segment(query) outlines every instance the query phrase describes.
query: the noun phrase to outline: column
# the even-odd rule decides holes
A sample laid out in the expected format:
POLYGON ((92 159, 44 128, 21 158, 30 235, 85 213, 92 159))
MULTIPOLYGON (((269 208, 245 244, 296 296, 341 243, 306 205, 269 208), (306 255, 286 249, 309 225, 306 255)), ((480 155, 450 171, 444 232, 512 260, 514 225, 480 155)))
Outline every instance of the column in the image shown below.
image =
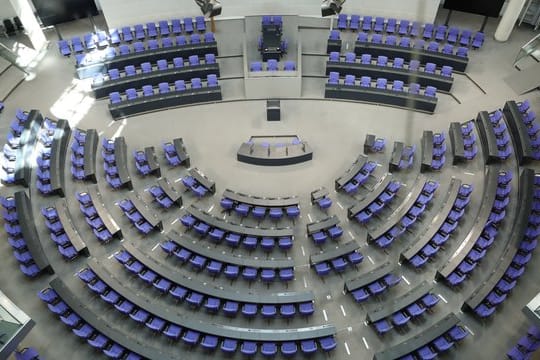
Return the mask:
POLYGON ((45 36, 34 14, 33 9, 28 0, 10 0, 14 10, 17 15, 21 21, 30 40, 35 50, 39 51, 45 47, 47 43, 45 36))
POLYGON ((521 12, 527 0, 509 0, 505 11, 494 34, 495 39, 498 41, 504 42, 508 40, 512 31, 521 12))

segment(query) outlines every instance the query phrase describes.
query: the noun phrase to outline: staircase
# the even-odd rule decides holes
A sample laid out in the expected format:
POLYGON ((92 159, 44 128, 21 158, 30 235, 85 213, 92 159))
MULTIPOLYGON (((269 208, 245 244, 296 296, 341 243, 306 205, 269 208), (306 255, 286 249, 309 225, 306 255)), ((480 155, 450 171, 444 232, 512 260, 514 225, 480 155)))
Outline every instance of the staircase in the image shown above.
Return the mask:
POLYGON ((5 100, 18 85, 21 84, 27 74, 24 69, 17 65, 16 60, 17 59, 16 55, 7 48, 4 45, 0 44, 0 101, 4 102, 5 100))
POLYGON ((534 30, 537 30, 540 26, 540 0, 528 0, 521 13, 520 17, 519 26, 523 22, 534 26, 534 30))

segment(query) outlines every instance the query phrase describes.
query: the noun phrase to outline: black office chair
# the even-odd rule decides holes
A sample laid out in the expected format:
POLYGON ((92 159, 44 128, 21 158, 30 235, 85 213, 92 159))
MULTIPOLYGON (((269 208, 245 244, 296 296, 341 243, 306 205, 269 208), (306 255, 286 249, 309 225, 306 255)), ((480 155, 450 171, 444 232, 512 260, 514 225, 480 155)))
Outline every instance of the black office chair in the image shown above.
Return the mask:
POLYGON ((11 20, 9 19, 4 19, 3 22, 6 32, 8 35, 9 36, 13 35, 16 33, 16 29, 11 20))
POLYGON ((18 31, 24 31, 24 27, 19 17, 17 16, 13 18, 13 21, 18 31))

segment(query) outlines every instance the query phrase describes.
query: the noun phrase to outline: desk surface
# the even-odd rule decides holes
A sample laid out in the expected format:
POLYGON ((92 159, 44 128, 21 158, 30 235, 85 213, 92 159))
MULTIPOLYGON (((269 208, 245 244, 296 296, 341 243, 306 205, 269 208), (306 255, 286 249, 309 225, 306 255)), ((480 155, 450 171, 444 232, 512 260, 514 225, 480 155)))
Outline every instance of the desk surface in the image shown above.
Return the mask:
POLYGON ((101 219, 103 221, 104 225, 107 229, 113 236, 118 233, 121 234, 120 228, 115 221, 105 206, 97 185, 92 185, 87 188, 87 192, 90 197, 98 215, 101 219))
POLYGON ((223 197, 239 202, 255 206, 272 207, 284 207, 297 205, 299 204, 299 200, 297 196, 277 197, 263 197, 245 194, 228 189, 226 189, 223 194, 223 197))
POLYGON ((344 174, 338 177, 335 181, 335 189, 338 190, 342 188, 346 184, 359 172, 368 160, 368 157, 364 155, 359 155, 358 157, 348 170, 346 170, 344 174))
POLYGON ((374 269, 353 279, 345 280, 345 291, 349 292, 353 291, 369 284, 392 272, 395 268, 395 264, 392 264, 389 260, 374 269))
POLYGON ((137 210, 143 217, 152 227, 156 227, 161 228, 162 226, 162 221, 155 212, 154 213, 138 193, 134 192, 129 192, 128 198, 133 204, 137 210))
POLYGON ((388 185, 393 179, 393 175, 390 173, 385 173, 373 187, 371 191, 361 200, 359 202, 348 209, 348 217, 353 218, 357 214, 364 209, 375 200, 376 200, 381 193, 385 190, 388 185))
POLYGON ((343 256, 352 252, 360 248, 360 245, 354 240, 340 246, 336 246, 335 248, 319 253, 310 255, 310 264, 313 265, 320 263, 320 262, 329 261, 338 257, 343 256))
POLYGON ((86 251, 87 253, 87 247, 84 241, 75 226, 73 222, 68 208, 65 199, 59 199, 55 202, 54 206, 58 214, 59 219, 71 243, 77 252, 86 251))

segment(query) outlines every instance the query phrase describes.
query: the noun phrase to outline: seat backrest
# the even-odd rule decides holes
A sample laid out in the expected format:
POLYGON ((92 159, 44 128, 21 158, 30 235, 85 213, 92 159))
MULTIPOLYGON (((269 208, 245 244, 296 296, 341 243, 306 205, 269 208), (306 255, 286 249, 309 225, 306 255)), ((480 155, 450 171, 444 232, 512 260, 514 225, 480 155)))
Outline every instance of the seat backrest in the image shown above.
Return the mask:
POLYGON ((361 79, 361 86, 363 86, 370 87, 371 85, 371 77, 367 76, 362 76, 361 79))
POLYGON ((414 94, 418 94, 420 89, 420 85, 417 83, 410 83, 409 86, 409 93, 414 94))
POLYGON ((330 72, 329 76, 329 80, 328 82, 332 84, 338 84, 339 82, 339 73, 337 72, 330 72))
POLYGON ((388 59, 386 56, 382 55, 380 55, 379 57, 378 55, 377 61, 377 65, 384 66, 386 66, 388 59))
POLYGON ((373 34, 371 42, 377 44, 382 42, 382 35, 380 34, 373 34))
POLYGON ((329 39, 334 40, 339 40, 340 38, 340 34, 339 30, 333 30, 330 32, 329 39))
POLYGON ((208 64, 216 64, 215 55, 210 53, 209 54, 205 54, 205 63, 208 64))
POLYGON ((273 59, 269 59, 267 63, 267 70, 270 71, 277 71, 278 69, 278 64, 277 60, 273 59))
POLYGON ((329 61, 339 62, 338 61, 340 60, 340 56, 339 52, 331 52, 329 56, 329 61))
POLYGON ((408 70, 414 71, 418 70, 420 65, 420 61, 415 59, 411 60, 410 60, 408 68, 410 69, 408 70))
POLYGON ((137 98, 137 93, 135 89, 134 88, 130 88, 126 90, 126 96, 128 100, 134 99, 137 98))
POLYGON ((365 32, 359 32, 357 37, 357 41, 362 42, 367 42, 368 40, 368 34, 365 32))
POLYGON ((385 78, 378 78, 376 84, 377 88, 386 88, 387 83, 387 79, 385 78))
POLYGON ((167 82, 163 82, 158 84, 159 91, 161 94, 168 93, 170 90, 169 84, 167 82))
POLYGON ((125 67, 125 71, 126 75, 131 76, 131 75, 135 75, 136 71, 135 67, 133 65, 129 65, 125 67))
POLYGON ((356 54, 353 52, 347 52, 345 55, 345 62, 352 63, 354 63, 356 60, 356 54))
POLYGON ((215 74, 210 74, 207 76, 207 80, 208 86, 217 86, 218 84, 217 75, 215 74))
POLYGON ((425 72, 432 73, 434 73, 436 69, 436 64, 432 63, 428 63, 430 62, 426 63, 425 68, 425 72))
POLYGON ((157 66, 159 70, 164 70, 168 68, 168 64, 166 60, 162 59, 161 59, 157 61, 157 66))
POLYGON ((199 34, 192 34, 190 37, 190 41, 192 44, 196 44, 200 43, 200 38, 199 34))
POLYGON ((361 59, 362 64, 370 64, 371 62, 371 54, 362 54, 361 59))
POLYGON ((191 85, 192 89, 197 89, 202 87, 201 79, 199 78, 192 78, 191 81, 191 85))
POLYGON ((141 68, 143 73, 151 72, 152 71, 152 67, 150 63, 148 62, 144 62, 142 63, 141 64, 141 68))
POLYGON ((284 70, 288 71, 292 71, 296 70, 296 65, 294 61, 288 60, 290 61, 286 61, 284 65, 284 70))
POLYGON ((403 89, 403 85, 404 85, 403 81, 398 80, 394 80, 392 88, 395 91, 402 91, 403 89))
POLYGON ((424 95, 429 96, 435 97, 436 95, 436 88, 432 86, 427 86, 424 92, 424 95))
POLYGON ((393 63, 393 67, 398 68, 402 68, 404 63, 404 59, 398 57, 394 59, 393 63))
POLYGON ((199 59, 198 55, 192 55, 190 56, 189 57, 189 64, 192 65, 199 65, 199 59))
POLYGON ((178 91, 182 91, 186 89, 185 85, 185 81, 183 80, 176 80, 175 83, 175 90, 178 91))
POLYGON ((142 89, 143 91, 143 95, 145 96, 149 96, 154 94, 153 87, 150 85, 143 85, 142 89))
POLYGON ((183 35, 178 35, 180 36, 176 36, 176 44, 180 46, 182 45, 186 45, 186 37, 183 35))
POLYGON ((250 67, 250 71, 262 71, 262 63, 258 61, 254 61, 256 62, 251 62, 250 67))
POLYGON ((173 58, 173 64, 175 68, 183 67, 184 65, 184 61, 182 57, 177 57, 173 58))
POLYGON ((344 84, 347 85, 354 85, 355 81, 356 80, 354 75, 346 75, 345 78, 344 84))
POLYGON ((204 34, 204 40, 206 43, 215 42, 214 32, 208 32, 204 34))

